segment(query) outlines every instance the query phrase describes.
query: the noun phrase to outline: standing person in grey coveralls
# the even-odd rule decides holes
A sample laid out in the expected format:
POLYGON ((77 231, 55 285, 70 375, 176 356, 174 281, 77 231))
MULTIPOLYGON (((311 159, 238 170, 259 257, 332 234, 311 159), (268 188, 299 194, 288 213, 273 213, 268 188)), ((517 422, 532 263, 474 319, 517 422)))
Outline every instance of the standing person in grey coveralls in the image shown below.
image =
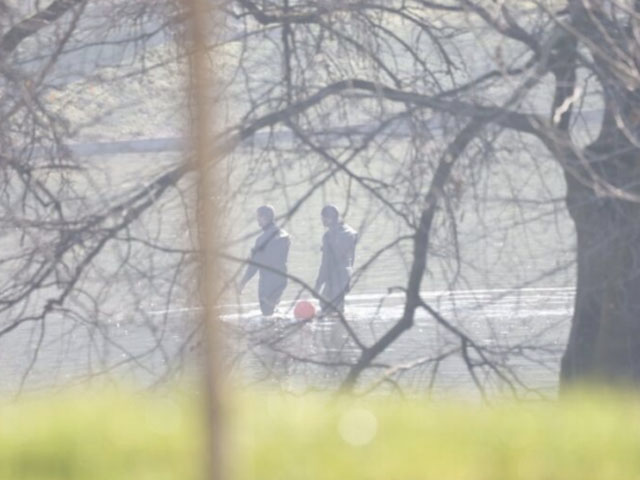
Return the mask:
POLYGON ((326 205, 321 212, 322 223, 327 229, 322 241, 322 259, 317 279, 315 285, 315 290, 320 293, 329 303, 322 303, 322 313, 344 313, 344 298, 349 289, 355 254, 355 249, 358 238, 357 232, 352 228, 340 220, 338 209, 332 205, 326 205))
POLYGON ((251 252, 250 263, 239 285, 240 292, 249 280, 259 271, 259 279, 258 294, 261 311, 263 315, 272 315, 279 302, 287 284, 287 262, 290 244, 289 234, 274 224, 275 211, 271 205, 265 205, 257 208, 257 221, 263 232, 256 240, 255 245, 251 252))

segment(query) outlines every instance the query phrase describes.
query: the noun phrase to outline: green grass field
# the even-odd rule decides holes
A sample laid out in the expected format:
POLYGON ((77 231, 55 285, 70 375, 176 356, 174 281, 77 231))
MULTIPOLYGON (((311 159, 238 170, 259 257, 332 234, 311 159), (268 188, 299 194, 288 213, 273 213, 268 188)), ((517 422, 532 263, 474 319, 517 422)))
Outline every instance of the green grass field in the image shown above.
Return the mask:
MULTIPOLYGON (((490 407, 456 401, 440 403, 392 398, 336 400, 318 396, 294 398, 263 392, 233 396, 228 412, 228 467, 233 479, 288 480, 322 479, 411 480, 421 479, 474 480, 580 480, 591 479, 640 480, 640 402, 630 397, 579 396, 559 402, 534 404, 505 403, 490 407)), ((202 479, 204 442, 203 423, 193 396, 176 394, 169 397, 111 392, 31 398, 0 407, 0 479, 133 480, 202 479)))

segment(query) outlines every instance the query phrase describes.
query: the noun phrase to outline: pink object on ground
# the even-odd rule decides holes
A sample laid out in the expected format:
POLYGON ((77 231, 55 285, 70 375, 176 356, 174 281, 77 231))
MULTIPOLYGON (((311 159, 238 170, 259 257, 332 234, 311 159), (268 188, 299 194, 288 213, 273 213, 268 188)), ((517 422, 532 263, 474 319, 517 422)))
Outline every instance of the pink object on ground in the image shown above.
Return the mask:
POLYGON ((300 300, 295 305, 293 313, 296 320, 308 320, 312 319, 315 315, 316 311, 314 305, 310 301, 304 300, 300 300))

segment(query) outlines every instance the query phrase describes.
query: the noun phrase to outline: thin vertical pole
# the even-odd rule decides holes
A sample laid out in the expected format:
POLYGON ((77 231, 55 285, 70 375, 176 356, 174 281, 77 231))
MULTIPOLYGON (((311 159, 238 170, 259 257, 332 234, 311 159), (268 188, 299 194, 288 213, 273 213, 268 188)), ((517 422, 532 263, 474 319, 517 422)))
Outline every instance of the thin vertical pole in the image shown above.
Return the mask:
POLYGON ((188 27, 191 66, 191 74, 192 132, 195 168, 197 173, 197 224, 200 257, 199 262, 199 293, 202 305, 202 319, 204 327, 204 362, 203 369, 206 399, 208 427, 208 446, 205 466, 208 470, 206 478, 210 480, 222 480, 226 478, 223 454, 224 442, 223 407, 221 382, 219 329, 215 309, 215 296, 218 289, 216 275, 216 261, 214 250, 216 239, 214 234, 218 211, 213 204, 215 175, 213 166, 215 162, 215 150, 212 137, 215 129, 212 112, 213 95, 213 78, 207 45, 211 38, 213 15, 217 7, 216 0, 183 0, 189 14, 188 27))

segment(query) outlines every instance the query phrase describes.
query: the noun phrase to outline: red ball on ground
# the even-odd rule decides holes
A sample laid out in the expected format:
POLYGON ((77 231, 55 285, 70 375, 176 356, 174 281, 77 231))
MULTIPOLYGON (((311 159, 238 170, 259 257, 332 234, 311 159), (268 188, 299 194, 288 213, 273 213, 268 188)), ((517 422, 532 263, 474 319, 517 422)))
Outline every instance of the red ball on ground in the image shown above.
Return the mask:
POLYGON ((313 304, 309 301, 305 300, 300 300, 295 305, 293 313, 296 320, 308 320, 312 319, 315 315, 315 308, 313 304))

